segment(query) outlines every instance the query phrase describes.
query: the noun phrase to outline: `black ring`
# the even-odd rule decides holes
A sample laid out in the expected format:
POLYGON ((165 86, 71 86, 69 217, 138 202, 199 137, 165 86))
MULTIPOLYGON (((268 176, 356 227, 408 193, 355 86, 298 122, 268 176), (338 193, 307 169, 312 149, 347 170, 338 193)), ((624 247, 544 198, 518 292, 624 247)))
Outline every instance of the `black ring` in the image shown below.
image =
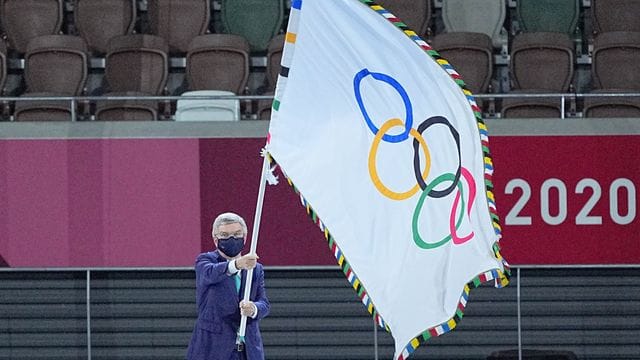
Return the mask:
MULTIPOLYGON (((459 181, 461 174, 461 160, 460 137, 458 132, 446 118, 441 116, 434 116, 427 119, 419 125, 417 130, 421 135, 426 129, 435 124, 442 124, 448 126, 449 129, 453 138, 456 143, 459 163, 453 182, 449 187, 443 190, 438 190, 432 189, 427 195, 433 198, 441 198, 450 194, 456 187, 459 181)), ((418 183, 423 191, 426 189, 427 185, 422 178, 420 166, 420 158, 419 153, 420 145, 415 137, 413 141, 414 155, 414 172, 418 183)))

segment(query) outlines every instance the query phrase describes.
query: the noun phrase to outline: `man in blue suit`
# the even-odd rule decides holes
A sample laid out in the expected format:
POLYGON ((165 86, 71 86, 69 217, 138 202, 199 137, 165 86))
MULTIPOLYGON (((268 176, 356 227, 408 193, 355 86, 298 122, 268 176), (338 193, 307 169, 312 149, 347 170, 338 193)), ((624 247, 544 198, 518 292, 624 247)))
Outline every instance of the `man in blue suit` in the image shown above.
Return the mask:
POLYGON ((247 227, 244 219, 233 213, 223 213, 214 220, 212 228, 212 235, 217 251, 202 253, 197 257, 195 266, 196 278, 196 299, 198 316, 187 353, 187 360, 264 360, 263 346, 259 328, 259 321, 269 314, 270 305, 265 292, 263 266, 257 262, 258 257, 254 254, 240 255, 246 241, 247 227), (246 276, 247 269, 254 269, 249 302, 242 301, 246 276), (241 315, 248 316, 244 338, 238 336, 241 315))

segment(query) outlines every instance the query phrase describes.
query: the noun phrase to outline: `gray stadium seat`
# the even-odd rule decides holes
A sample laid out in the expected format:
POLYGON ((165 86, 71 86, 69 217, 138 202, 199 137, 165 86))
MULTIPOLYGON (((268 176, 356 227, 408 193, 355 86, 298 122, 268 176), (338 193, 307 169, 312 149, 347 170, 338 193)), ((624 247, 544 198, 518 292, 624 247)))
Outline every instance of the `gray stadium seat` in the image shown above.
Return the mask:
POLYGON ((486 34, 491 38, 495 48, 501 48, 506 47, 506 34, 503 28, 507 10, 506 4, 506 0, 447 0, 442 2, 442 18, 446 32, 477 32, 486 34))

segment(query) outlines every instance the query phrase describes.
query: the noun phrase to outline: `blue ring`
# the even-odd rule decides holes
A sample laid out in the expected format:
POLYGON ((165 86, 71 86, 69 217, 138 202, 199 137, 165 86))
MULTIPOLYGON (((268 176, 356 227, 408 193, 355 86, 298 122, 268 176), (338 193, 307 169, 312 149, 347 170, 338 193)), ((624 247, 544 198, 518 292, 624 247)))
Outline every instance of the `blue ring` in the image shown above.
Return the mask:
POLYGON ((385 82, 393 87, 400 95, 404 103, 406 111, 405 131, 401 134, 395 135, 386 134, 382 136, 382 140, 391 143, 397 143, 406 140, 409 136, 413 121, 412 106, 407 93, 397 80, 386 74, 371 72, 365 68, 356 74, 354 78, 354 89, 356 100, 368 126, 375 136, 379 130, 373 123, 367 112, 362 100, 362 96, 360 90, 360 86, 362 79, 369 75, 370 75, 376 80, 385 82))

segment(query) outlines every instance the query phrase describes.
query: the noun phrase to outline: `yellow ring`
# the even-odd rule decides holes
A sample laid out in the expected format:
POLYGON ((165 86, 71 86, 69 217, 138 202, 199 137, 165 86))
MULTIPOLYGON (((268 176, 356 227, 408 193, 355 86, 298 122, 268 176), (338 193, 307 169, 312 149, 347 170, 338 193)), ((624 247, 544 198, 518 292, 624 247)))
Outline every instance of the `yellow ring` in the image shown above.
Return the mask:
MULTIPOLYGON (((388 198, 395 200, 405 200, 416 194, 420 190, 420 186, 418 183, 408 191, 400 193, 393 191, 383 184, 378 175, 376 165, 376 154, 380 143, 385 133, 391 128, 395 126, 400 126, 404 127, 404 122, 398 118, 392 118, 383 124, 375 136, 372 145, 369 155, 368 162, 370 176, 374 185, 378 191, 388 198)), ((430 155, 426 141, 416 129, 411 128, 410 133, 420 144, 425 155, 426 163, 425 169, 422 175, 424 181, 426 182, 430 169, 431 162, 430 159, 430 155)))

